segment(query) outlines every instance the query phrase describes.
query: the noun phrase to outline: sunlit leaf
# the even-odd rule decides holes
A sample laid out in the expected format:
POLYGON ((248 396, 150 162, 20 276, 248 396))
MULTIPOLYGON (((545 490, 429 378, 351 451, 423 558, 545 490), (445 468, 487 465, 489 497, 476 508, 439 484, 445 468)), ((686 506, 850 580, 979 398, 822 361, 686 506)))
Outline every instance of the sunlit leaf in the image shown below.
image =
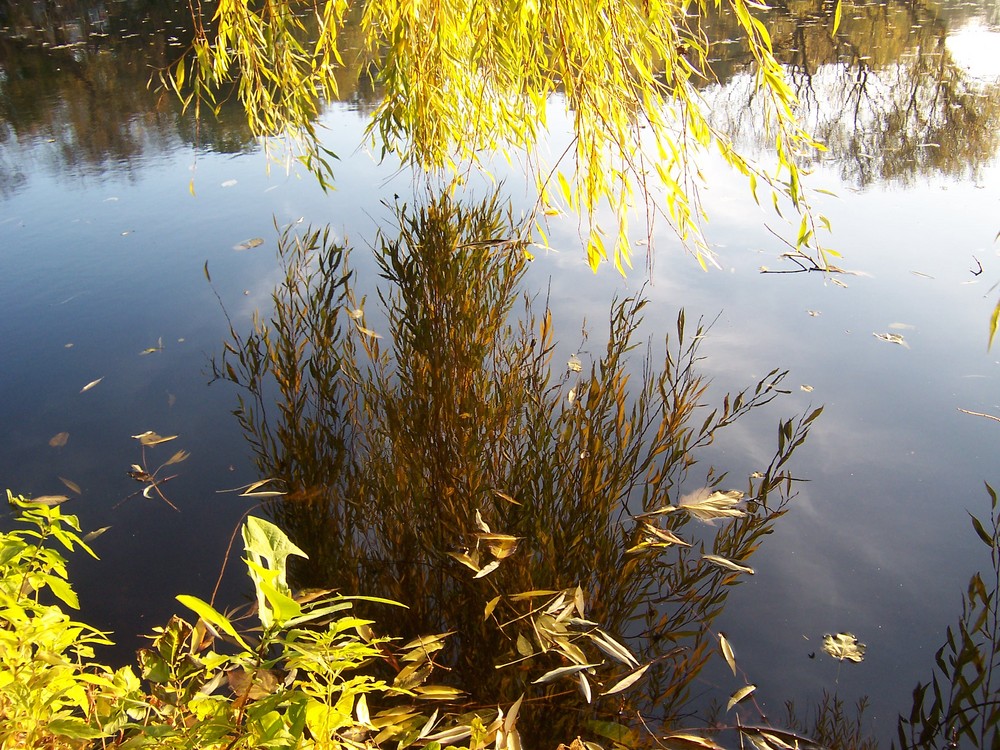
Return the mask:
POLYGON ((379 339, 383 337, 374 331, 370 329, 364 327, 359 324, 356 327, 359 332, 364 335, 372 338, 379 339))
POLYGON ((501 563, 501 560, 494 560, 486 565, 480 570, 476 574, 473 578, 478 579, 484 577, 488 575, 497 569, 501 563))
POLYGON ((859 642, 858 638, 850 633, 838 633, 834 635, 827 634, 823 636, 822 650, 829 655, 841 661, 847 660, 852 662, 859 663, 863 661, 866 649, 866 645, 859 642))
POLYGON ((576 675, 581 693, 587 703, 592 703, 592 690, 589 681, 583 672, 580 672, 576 675))
POLYGON ((695 734, 684 732, 670 734, 664 737, 662 741, 664 747, 679 750, 723 750, 723 748, 716 743, 710 738, 695 734))
POLYGON ((29 502, 34 505, 53 506, 59 505, 69 500, 69 497, 64 495, 42 495, 30 499, 29 502))
POLYGON ((723 518, 736 518, 745 516, 745 511, 736 506, 743 499, 743 492, 736 490, 711 492, 706 486, 681 497, 678 503, 679 508, 694 517, 704 521, 723 518))
POLYGON ((735 562, 720 556, 709 554, 705 554, 701 557, 705 561, 726 569, 736 572, 744 572, 754 576, 755 572, 752 568, 735 562))
POLYGON ((558 668, 551 670, 535 680, 532 681, 532 684, 544 684, 581 671, 594 668, 600 666, 600 664, 590 663, 591 664, 573 665, 558 668))
POLYGON ((647 664, 629 673, 602 693, 602 695, 612 695, 624 691, 639 681, 651 665, 647 664))
POLYGON ((182 462, 187 459, 190 455, 189 451, 183 450, 179 450, 166 462, 162 465, 165 466, 176 464, 182 462))
POLYGON ((53 436, 47 443, 52 447, 61 447, 65 446, 68 440, 69 436, 69 432, 60 432, 53 436))
POLYGON ((988 337, 988 350, 990 350, 999 327, 1000 327, 1000 301, 998 301, 993 311, 990 319, 988 337))
POLYGON ((477 573, 478 573, 482 570, 475 560, 470 557, 467 553, 463 552, 450 551, 446 553, 451 557, 477 573))
POLYGON ((146 446, 153 446, 176 439, 178 435, 166 436, 161 436, 152 431, 145 431, 147 432, 131 436, 135 439, 139 440, 140 444, 146 446))
POLYGON ((516 505, 520 505, 522 504, 509 495, 505 493, 498 490, 493 490, 496 495, 505 501, 512 504, 516 505))
POLYGON ((357 308, 355 309, 348 309, 347 313, 350 319, 357 321, 361 320, 364 316, 364 312, 362 308, 357 308))
POLYGON ((720 647, 726 661, 735 676, 737 673, 736 663, 734 653, 728 640, 723 633, 719 634, 720 647))
POLYGON ((89 532, 82 537, 83 541, 87 543, 95 539, 103 534, 109 530, 112 526, 106 526, 94 530, 89 532))
POLYGON ((501 596, 496 596, 489 601, 486 605, 484 609, 484 614, 483 618, 485 622, 492 614, 502 598, 501 596))
POLYGON ((77 495, 82 494, 81 488, 77 483, 70 480, 62 477, 58 477, 61 482, 69 489, 77 495))
POLYGON ((580 359, 576 355, 572 355, 569 359, 567 365, 567 370, 574 372, 582 372, 582 364, 580 359))
POLYGON ((486 534, 490 534, 491 530, 489 526, 485 523, 482 517, 480 510, 476 508, 475 515, 475 524, 480 530, 486 534))
POLYGON ((909 345, 901 334, 893 333, 872 333, 876 338, 886 342, 902 346, 905 348, 910 349, 909 345))
POLYGON ((743 687, 734 692, 728 701, 726 710, 729 711, 736 705, 745 699, 756 690, 756 686, 751 684, 743 687))
POLYGON ((104 378, 103 376, 86 384, 80 391, 80 393, 84 393, 84 392, 88 391, 98 385, 104 378))
POLYGON ((251 249, 255 248, 263 244, 264 242, 263 238, 256 237, 244 241, 234 246, 233 249, 239 251, 251 249))

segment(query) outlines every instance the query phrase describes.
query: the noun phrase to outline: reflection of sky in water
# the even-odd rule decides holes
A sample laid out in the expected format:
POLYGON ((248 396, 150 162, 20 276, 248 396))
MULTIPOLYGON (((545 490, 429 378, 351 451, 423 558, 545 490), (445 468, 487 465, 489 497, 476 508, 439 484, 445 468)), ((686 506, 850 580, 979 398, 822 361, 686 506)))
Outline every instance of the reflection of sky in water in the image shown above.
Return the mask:
MULTIPOLYGON (((895 711, 906 710, 912 685, 929 677, 933 652, 958 613, 960 593, 972 571, 983 563, 965 512, 984 513, 983 481, 995 482, 997 424, 959 413, 958 408, 998 414, 998 354, 985 351, 985 331, 1000 272, 996 243, 1000 169, 995 161, 982 168, 975 183, 930 176, 903 187, 872 186, 860 193, 840 182, 835 164, 818 170, 811 183, 840 193, 817 201, 834 225, 833 243, 857 275, 841 277, 847 289, 817 275, 761 275, 758 267, 783 268, 780 243, 760 226, 774 215, 753 203, 743 182, 713 159, 705 162, 707 231, 723 269, 705 274, 662 227, 657 234, 646 331, 655 343, 672 330, 678 306, 686 306, 689 319, 719 317, 701 349, 714 394, 750 385, 774 367, 789 368, 792 394, 728 431, 708 454, 738 488, 773 450, 776 419, 822 404, 827 409, 793 464, 803 482, 799 501, 752 562, 758 574, 737 590, 722 623, 741 664, 775 715, 789 694, 815 696, 820 688, 835 689, 836 665, 822 656, 810 661, 824 632, 851 630, 870 646, 865 664, 842 666, 838 685, 844 697, 873 693, 878 731, 888 735, 895 711), (872 333, 902 332, 910 349, 879 341, 872 333)), ((206 388, 208 361, 226 335, 226 322, 203 275, 204 262, 238 330, 246 330, 252 309, 265 308, 280 272, 274 259, 275 223, 328 224, 360 250, 352 259, 362 289, 372 289, 374 269, 365 251, 390 202, 414 195, 409 179, 358 150, 364 121, 346 108, 329 114, 329 145, 344 158, 336 170, 337 190, 325 196, 306 175, 265 174, 261 156, 198 155, 193 198, 187 191, 193 153, 181 149, 141 163, 133 172, 72 180, 37 172, 27 189, 0 203, 0 326, 5 351, 0 380, 0 474, 6 487, 34 494, 60 492, 59 475, 82 484, 85 497, 74 507, 89 528, 114 526, 97 544, 103 563, 80 562, 78 578, 83 592, 108 594, 95 609, 95 623, 116 622, 127 644, 129 635, 166 618, 175 593, 208 594, 230 529, 247 505, 214 491, 255 480, 231 415, 234 393, 223 385, 206 388), (133 435, 148 429, 181 436, 174 444, 193 453, 165 489, 183 513, 139 497, 112 508, 137 487, 123 473, 139 456, 133 435), (46 441, 61 430, 71 433, 66 448, 50 449, 46 441), (256 236, 263 246, 238 253, 232 246, 256 236), (164 351, 139 356, 162 336, 164 351), (103 376, 100 386, 80 395, 82 385, 103 376)), ((593 331, 581 358, 600 355, 611 295, 636 293, 643 285, 643 246, 636 246, 636 271, 624 282, 609 268, 594 276, 585 264, 574 219, 553 218, 548 235, 556 251, 539 251, 526 279, 530 292, 551 295, 563 355, 577 350, 584 317, 593 331)), ((522 176, 497 169, 519 212, 528 208, 522 176)), ((720 671, 709 676, 725 696, 734 688, 720 671)), ((958 33, 953 54, 961 62, 966 31, 958 33)), ((566 119, 552 112, 553 130, 564 131, 566 119)), ((553 136, 550 152, 562 152, 559 136, 553 136)))
POLYGON ((946 43, 949 52, 957 65, 972 78, 996 81, 1000 76, 1000 32, 977 23, 972 23, 965 27, 949 33, 946 43))

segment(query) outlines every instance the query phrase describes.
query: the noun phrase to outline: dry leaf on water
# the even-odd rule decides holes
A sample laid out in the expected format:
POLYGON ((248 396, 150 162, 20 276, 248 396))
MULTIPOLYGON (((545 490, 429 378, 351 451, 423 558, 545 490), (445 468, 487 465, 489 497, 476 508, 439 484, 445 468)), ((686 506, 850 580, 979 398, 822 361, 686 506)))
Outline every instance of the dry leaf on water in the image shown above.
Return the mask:
POLYGON ((68 440, 69 436, 69 432, 60 432, 53 436, 49 441, 49 445, 56 448, 65 446, 68 440))
POLYGON ((863 661, 867 644, 860 643, 857 637, 851 633, 838 633, 834 635, 826 634, 823 638, 822 650, 829 655, 841 661, 846 660, 859 663, 863 661))

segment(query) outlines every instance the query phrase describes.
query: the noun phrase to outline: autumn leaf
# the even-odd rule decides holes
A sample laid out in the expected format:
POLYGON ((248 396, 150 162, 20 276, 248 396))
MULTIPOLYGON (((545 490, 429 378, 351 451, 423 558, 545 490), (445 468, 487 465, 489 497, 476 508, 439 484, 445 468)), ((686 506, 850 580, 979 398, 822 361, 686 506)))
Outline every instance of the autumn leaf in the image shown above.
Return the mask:
POLYGON ((846 660, 859 663, 863 661, 867 644, 860 643, 856 636, 850 633, 838 633, 834 635, 826 634, 823 638, 822 650, 829 655, 841 661, 846 660))

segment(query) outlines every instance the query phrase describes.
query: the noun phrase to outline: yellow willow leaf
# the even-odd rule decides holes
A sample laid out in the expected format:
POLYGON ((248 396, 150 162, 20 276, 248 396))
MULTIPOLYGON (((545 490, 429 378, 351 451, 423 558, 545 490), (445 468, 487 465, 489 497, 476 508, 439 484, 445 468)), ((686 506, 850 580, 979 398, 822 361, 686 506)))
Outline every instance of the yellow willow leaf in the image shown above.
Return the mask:
POLYGON ((135 439, 139 440, 140 444, 144 446, 153 446, 176 439, 178 435, 168 436, 161 436, 152 431, 145 431, 147 432, 131 436, 135 439))
POLYGON ((185 461, 191 454, 187 451, 183 450, 179 450, 166 462, 162 465, 166 466, 171 465, 185 461))
POLYGON ((702 559, 717 566, 736 572, 744 572, 754 576, 755 571, 751 568, 732 561, 726 558, 720 556, 708 554, 703 554, 702 559))
POLYGON ((639 681, 651 665, 649 664, 631 672, 602 693, 602 695, 612 695, 623 691, 630 687, 634 684, 639 681))
POLYGON ((719 635, 720 647, 723 654, 735 677, 737 673, 735 658, 732 648, 724 634, 720 633, 719 635))
POLYGON ((70 480, 62 477, 58 477, 61 482, 69 489, 77 495, 82 494, 81 488, 77 483, 70 480))
POLYGON ((493 613, 502 598, 501 596, 496 596, 487 603, 484 609, 484 614, 483 618, 485 622, 493 613))
POLYGON ((743 687, 733 693, 728 702, 726 710, 728 711, 747 697, 756 690, 756 686, 751 684, 743 687))
POLYGON ((47 443, 52 447, 61 447, 65 446, 69 438, 69 432, 60 432, 53 436, 47 443))
POLYGON ((90 390, 98 385, 104 378, 103 376, 86 384, 80 391, 80 394, 90 390))

